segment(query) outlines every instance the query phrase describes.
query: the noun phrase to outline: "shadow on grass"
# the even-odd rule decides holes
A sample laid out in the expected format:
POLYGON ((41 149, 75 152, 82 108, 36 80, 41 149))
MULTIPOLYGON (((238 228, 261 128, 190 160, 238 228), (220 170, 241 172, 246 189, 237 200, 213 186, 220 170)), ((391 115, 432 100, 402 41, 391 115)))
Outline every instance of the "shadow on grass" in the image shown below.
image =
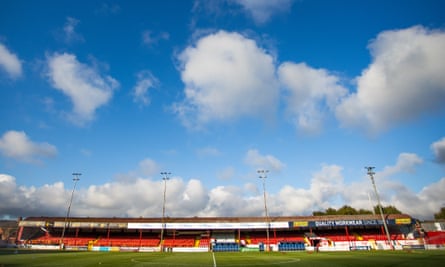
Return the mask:
MULTIPOLYGON (((51 254, 70 253, 78 253, 82 251, 71 251, 51 250, 35 250, 23 248, 0 248, 0 256, 3 255, 23 254, 51 254)), ((1 263, 0 262, 0 267, 1 267, 1 263)))

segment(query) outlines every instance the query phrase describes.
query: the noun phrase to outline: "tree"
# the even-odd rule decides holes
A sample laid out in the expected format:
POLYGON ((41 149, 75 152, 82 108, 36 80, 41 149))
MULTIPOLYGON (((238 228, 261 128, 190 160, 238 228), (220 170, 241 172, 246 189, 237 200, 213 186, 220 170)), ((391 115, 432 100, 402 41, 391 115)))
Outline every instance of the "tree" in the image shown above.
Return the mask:
POLYGON ((369 210, 363 209, 359 209, 358 212, 358 214, 373 214, 373 212, 369 210))
POLYGON ((369 210, 362 209, 358 210, 355 209, 350 206, 346 205, 345 205, 337 210, 334 208, 329 208, 324 211, 315 211, 313 212, 313 216, 317 216, 334 215, 356 215, 367 214, 371 214, 373 213, 369 210))
MULTIPOLYGON (((389 206, 381 208, 383 209, 383 213, 386 214, 401 214, 403 213, 394 206, 391 205, 389 206)), ((379 207, 378 205, 374 207, 374 210, 376 214, 380 213, 379 207)))
POLYGON ((442 207, 439 212, 434 214, 434 217, 436 220, 441 219, 445 219, 445 207, 442 207))
POLYGON ((325 215, 337 215, 337 210, 334 208, 328 208, 327 210, 326 208, 325 215))
POLYGON ((356 210, 353 208, 349 206, 345 205, 344 206, 338 209, 337 212, 338 215, 356 215, 358 214, 357 210, 356 210))

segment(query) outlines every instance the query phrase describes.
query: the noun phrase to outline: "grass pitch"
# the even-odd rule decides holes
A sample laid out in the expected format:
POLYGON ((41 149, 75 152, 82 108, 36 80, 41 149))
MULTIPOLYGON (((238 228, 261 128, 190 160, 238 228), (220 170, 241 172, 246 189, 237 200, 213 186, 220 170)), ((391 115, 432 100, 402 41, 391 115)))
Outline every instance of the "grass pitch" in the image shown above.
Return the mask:
POLYGON ((0 267, 36 266, 70 266, 83 267, 98 266, 102 267, 109 266, 135 266, 139 267, 148 266, 191 266, 195 267, 204 266, 208 267, 241 266, 249 267, 258 266, 294 266, 301 267, 318 266, 322 267, 351 266, 407 267, 414 266, 445 266, 445 251, 381 251, 327 252, 314 253, 300 252, 250 252, 188 253, 156 253, 120 252, 71 252, 49 251, 15 250, 0 250, 0 267))

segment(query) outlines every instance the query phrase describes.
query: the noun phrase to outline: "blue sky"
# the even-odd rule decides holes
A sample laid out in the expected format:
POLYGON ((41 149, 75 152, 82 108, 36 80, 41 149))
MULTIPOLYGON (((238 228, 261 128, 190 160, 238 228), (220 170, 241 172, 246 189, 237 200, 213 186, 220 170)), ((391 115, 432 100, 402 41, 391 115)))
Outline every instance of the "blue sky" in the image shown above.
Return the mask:
POLYGON ((71 214, 75 216, 161 217, 163 188, 162 171, 172 172, 167 185, 166 212, 168 216, 262 216, 264 212, 262 181, 258 178, 257 169, 269 170, 266 181, 268 209, 272 216, 307 215, 317 210, 346 205, 368 209, 376 203, 364 166, 375 166, 377 186, 384 205, 393 205, 402 211, 418 218, 429 219, 445 205, 445 107, 445 21, 443 1, 367 1, 216 0, 204 1, 3 1, 0 10, 0 172, 0 218, 37 215, 64 216, 73 186, 72 172, 82 172, 75 194, 71 214))

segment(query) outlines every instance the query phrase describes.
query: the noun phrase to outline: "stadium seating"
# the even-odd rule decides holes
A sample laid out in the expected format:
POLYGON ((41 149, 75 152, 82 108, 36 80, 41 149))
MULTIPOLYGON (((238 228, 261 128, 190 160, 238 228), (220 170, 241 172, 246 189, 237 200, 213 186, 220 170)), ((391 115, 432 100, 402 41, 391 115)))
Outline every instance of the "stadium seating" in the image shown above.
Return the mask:
POLYGON ((304 242, 304 237, 302 234, 293 232, 283 231, 281 232, 277 232, 275 238, 280 241, 293 242, 304 242))
POLYGON ((172 237, 174 236, 169 236, 164 239, 164 246, 167 247, 194 247, 195 245, 195 236, 178 236, 172 237))
POLYGON ((238 243, 234 243, 230 242, 231 243, 227 243, 223 242, 225 243, 214 243, 212 247, 212 250, 215 252, 233 252, 240 251, 240 247, 238 243))
POLYGON ((426 235, 426 241, 428 244, 439 245, 445 245, 445 231, 434 231, 430 232, 427 232, 426 235))
POLYGON ((278 250, 281 251, 294 251, 305 250, 305 244, 302 242, 280 242, 278 245, 278 250))
MULTIPOLYGON (((250 240, 250 244, 259 244, 261 243, 266 244, 267 242, 267 236, 265 232, 260 232, 254 231, 256 232, 251 232, 247 235, 245 235, 245 239, 248 240, 250 240)), ((271 237, 269 235, 269 242, 271 241, 271 237)))

